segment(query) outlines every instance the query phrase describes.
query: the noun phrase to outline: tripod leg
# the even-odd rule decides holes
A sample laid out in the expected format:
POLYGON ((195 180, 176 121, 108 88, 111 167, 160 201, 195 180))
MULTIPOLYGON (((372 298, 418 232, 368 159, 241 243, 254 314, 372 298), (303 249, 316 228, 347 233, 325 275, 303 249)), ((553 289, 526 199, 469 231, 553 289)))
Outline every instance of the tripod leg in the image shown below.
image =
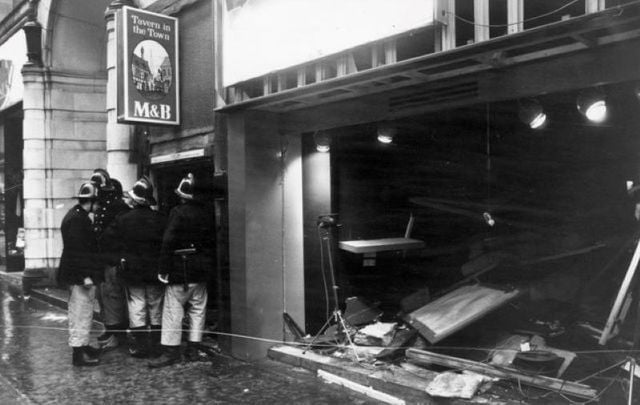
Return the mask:
POLYGON ((308 344, 303 352, 303 354, 307 352, 306 351, 310 349, 311 347, 322 333, 324 332, 329 325, 330 322, 332 318, 330 317, 320 329, 318 332, 308 344))
POLYGON ((342 327, 345 334, 345 336, 349 345, 352 349, 353 350, 356 361, 360 362, 360 359, 357 352, 355 345, 351 339, 350 335, 343 317, 342 316, 341 312, 337 309, 336 316, 338 318, 339 322, 342 327))

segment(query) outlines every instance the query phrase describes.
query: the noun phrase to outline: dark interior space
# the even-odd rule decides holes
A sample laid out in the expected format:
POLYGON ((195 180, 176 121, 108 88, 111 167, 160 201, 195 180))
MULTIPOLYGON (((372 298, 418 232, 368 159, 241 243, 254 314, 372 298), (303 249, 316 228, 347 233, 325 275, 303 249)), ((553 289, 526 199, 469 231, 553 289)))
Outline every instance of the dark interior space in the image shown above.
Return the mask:
MULTIPOLYGON (((24 226, 23 209, 24 205, 22 185, 23 181, 23 151, 22 122, 23 118, 22 109, 22 104, 18 104, 5 112, 3 121, 4 125, 4 160, 5 180, 4 201, 5 205, 4 222, 6 242, 6 265, 7 271, 24 271, 24 244, 18 243, 18 230, 24 226)), ((24 243, 24 234, 22 238, 24 243)))
MULTIPOLYGON (((189 160, 182 163, 175 163, 154 167, 155 182, 158 200, 158 210, 168 216, 170 210, 179 203, 179 199, 175 192, 181 180, 189 173, 194 174, 195 183, 194 194, 209 207, 209 212, 215 213, 214 201, 221 195, 222 191, 214 179, 214 171, 213 164, 209 159, 189 160)), ((208 284, 209 297, 208 306, 210 320, 208 324, 212 326, 217 322, 219 327, 223 328, 227 319, 229 296, 229 271, 228 266, 216 267, 216 273, 211 275, 208 284)))
POLYGON ((559 301, 578 306, 581 301, 600 300, 599 308, 606 312, 593 315, 604 320, 611 305, 602 305, 603 300, 612 300, 631 258, 625 254, 602 275, 602 269, 615 257, 637 226, 633 211, 634 203, 627 193, 626 180, 639 181, 640 165, 637 132, 640 122, 637 112, 640 105, 631 83, 605 88, 609 110, 608 120, 600 124, 589 123, 576 109, 577 93, 551 94, 537 98, 549 117, 544 129, 532 130, 518 119, 518 100, 411 117, 393 122, 398 131, 392 143, 385 145, 376 141, 376 125, 371 124, 341 129, 331 145, 334 207, 340 215, 339 240, 373 239, 404 236, 411 214, 415 219, 410 237, 426 242, 423 250, 379 252, 372 265, 365 265, 362 255, 338 251, 345 296, 358 295, 371 302, 378 302, 389 316, 396 314, 404 297, 426 287, 434 296, 489 262, 496 267, 482 276, 483 282, 521 286, 533 299, 559 301), (585 294, 595 288, 595 294, 585 294))

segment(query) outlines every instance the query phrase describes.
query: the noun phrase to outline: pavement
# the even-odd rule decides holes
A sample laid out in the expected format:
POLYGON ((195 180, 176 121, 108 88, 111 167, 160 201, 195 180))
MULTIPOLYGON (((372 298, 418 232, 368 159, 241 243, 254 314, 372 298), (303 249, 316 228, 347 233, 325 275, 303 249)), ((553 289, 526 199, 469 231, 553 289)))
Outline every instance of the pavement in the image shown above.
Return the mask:
MULTIPOLYGON (((285 403, 308 404, 374 404, 380 402, 340 387, 323 383, 314 373, 267 359, 256 362, 244 362, 222 353, 204 356, 197 362, 184 362, 168 367, 152 370, 147 367, 148 360, 131 358, 121 346, 103 354, 98 367, 74 367, 71 363, 71 351, 67 344, 66 292, 53 288, 33 290, 30 297, 24 297, 21 286, 22 273, 8 273, 0 269, 0 404, 248 404, 274 404, 285 403)), ((95 323, 95 335, 101 330, 101 324, 95 323)))

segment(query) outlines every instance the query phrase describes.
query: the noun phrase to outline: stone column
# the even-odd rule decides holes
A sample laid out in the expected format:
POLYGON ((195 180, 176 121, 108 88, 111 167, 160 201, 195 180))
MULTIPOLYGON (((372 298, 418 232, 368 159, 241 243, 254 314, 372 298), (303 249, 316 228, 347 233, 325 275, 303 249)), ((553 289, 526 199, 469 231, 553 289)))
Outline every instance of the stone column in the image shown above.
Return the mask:
POLYGON ((130 0, 114 0, 105 12, 107 35, 107 69, 108 79, 106 99, 106 110, 107 114, 106 137, 107 161, 106 169, 112 177, 118 179, 122 184, 125 190, 131 188, 137 179, 138 173, 137 163, 130 163, 131 147, 130 139, 133 135, 133 125, 119 124, 117 120, 117 75, 116 70, 117 56, 116 27, 115 14, 122 6, 134 6, 130 0))
POLYGON ((105 165, 105 99, 104 94, 106 83, 104 79, 71 74, 67 72, 53 72, 46 68, 34 65, 25 65, 22 71, 24 86, 23 109, 24 113, 23 130, 24 147, 23 156, 24 227, 26 232, 25 261, 25 289, 36 279, 46 279, 51 283, 62 249, 62 243, 59 229, 63 217, 75 203, 74 197, 81 183, 88 180, 94 168, 105 165))

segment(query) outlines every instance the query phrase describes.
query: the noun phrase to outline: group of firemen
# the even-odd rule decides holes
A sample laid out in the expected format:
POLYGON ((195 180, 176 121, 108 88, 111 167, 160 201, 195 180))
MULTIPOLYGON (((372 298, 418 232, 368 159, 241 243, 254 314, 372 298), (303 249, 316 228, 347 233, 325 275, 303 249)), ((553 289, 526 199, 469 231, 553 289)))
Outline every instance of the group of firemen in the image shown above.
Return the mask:
POLYGON ((199 195, 196 179, 190 173, 182 179, 175 190, 180 203, 171 209, 168 217, 157 210, 153 186, 148 177, 144 176, 137 180, 131 189, 123 193, 122 184, 103 169, 95 169, 89 181, 82 184, 76 196, 77 204, 68 211, 61 224, 63 250, 57 275, 58 283, 69 288, 70 295, 68 304, 69 344, 73 351, 72 360, 73 366, 90 366, 99 364, 102 353, 123 343, 132 357, 150 359, 148 366, 152 368, 163 367, 182 361, 183 355, 188 360, 196 360, 202 355, 201 346, 204 330, 208 296, 207 281, 215 265, 215 231, 213 214, 199 195), (96 299, 99 305, 105 330, 92 345, 90 338, 96 299), (186 311, 188 317, 187 344, 182 351, 183 320, 186 311))

